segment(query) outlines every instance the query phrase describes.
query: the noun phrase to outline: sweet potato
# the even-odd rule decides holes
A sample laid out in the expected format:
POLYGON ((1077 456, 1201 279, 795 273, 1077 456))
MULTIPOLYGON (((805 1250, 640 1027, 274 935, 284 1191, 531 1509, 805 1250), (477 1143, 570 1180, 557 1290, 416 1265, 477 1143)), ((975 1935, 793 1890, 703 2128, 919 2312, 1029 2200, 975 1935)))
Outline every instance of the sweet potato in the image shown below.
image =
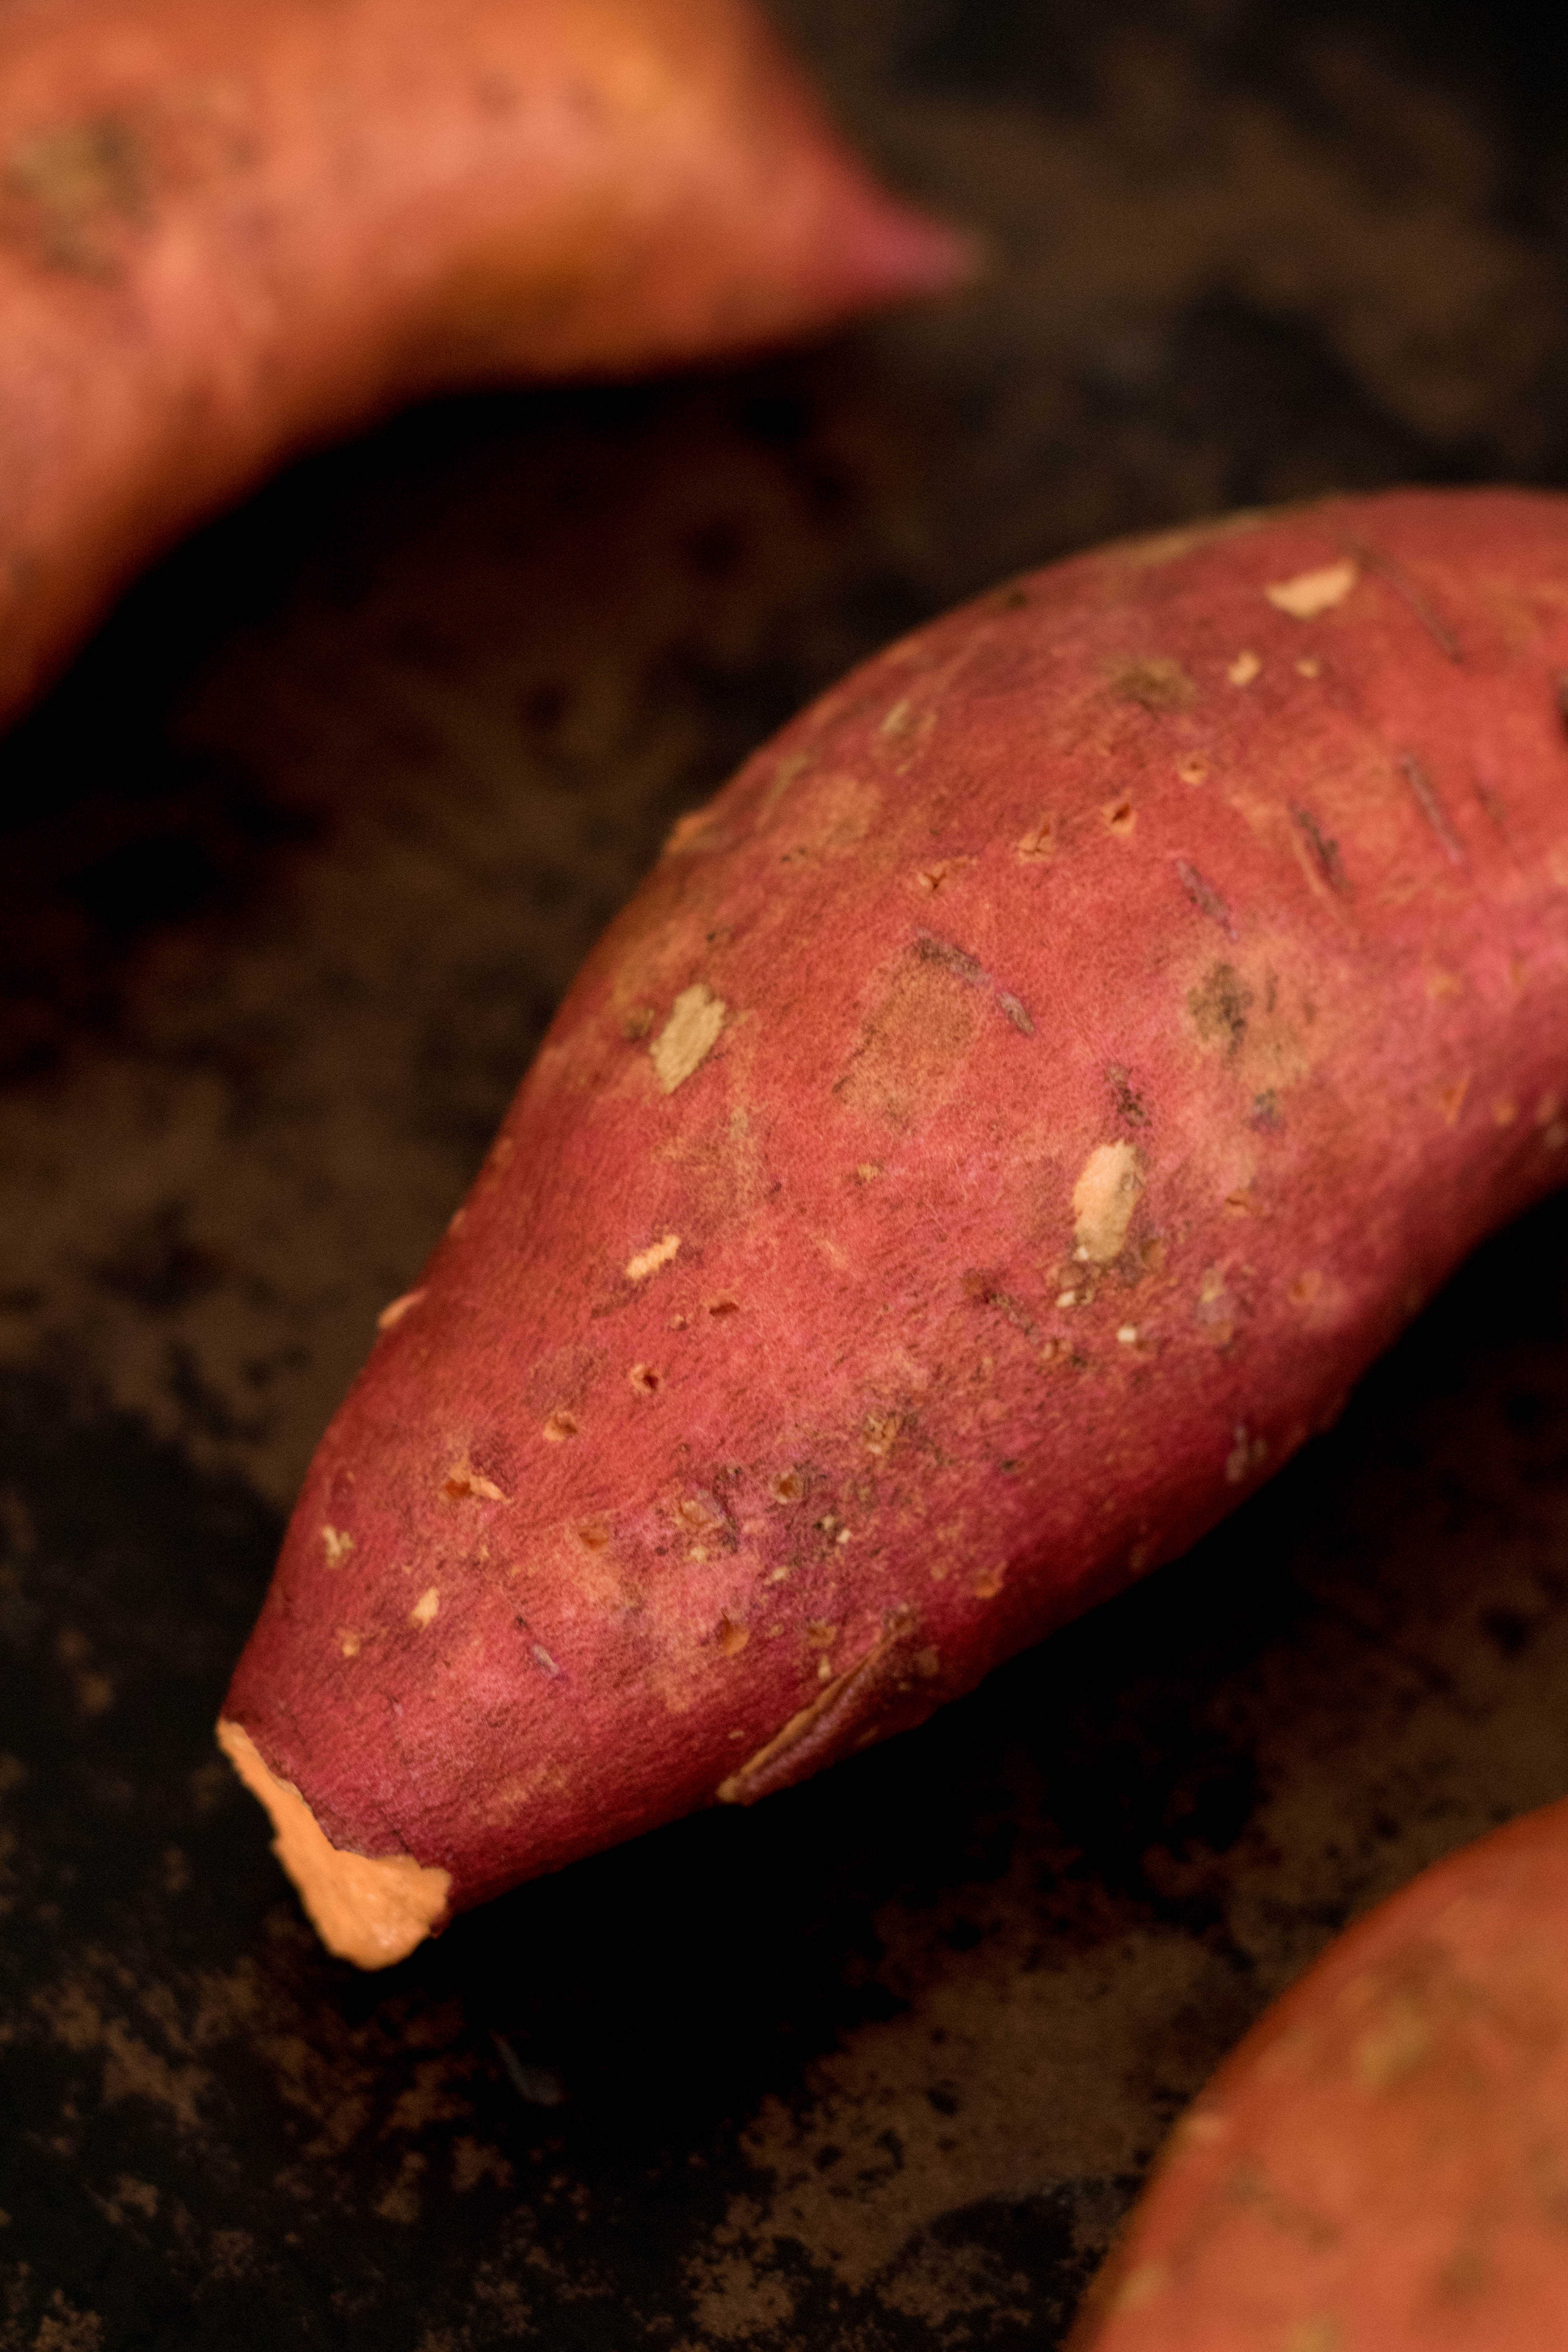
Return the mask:
POLYGON ((454 1908, 716 1798, 745 1803, 925 1715, 1051 1626, 1182 1549, 1336 1413, 1347 1388, 1474 1242, 1563 1173, 1568 1017, 1568 499, 1517 493, 1407 493, 1250 518, 1080 557, 991 594, 890 647, 790 725, 690 818, 572 988, 468 1199, 322 1441, 224 1715, 228 1749, 276 1812, 287 1860, 332 1947, 365 1962, 394 1957, 454 1908))
POLYGON ((729 352, 820 327, 858 307, 949 282, 966 266, 961 241, 882 194, 846 152, 745 0, 8 0, 0 23, 0 718, 33 694, 137 565, 282 457, 415 395, 462 383, 632 371, 729 352))
POLYGON ((1548 2352, 1568 2337, 1568 1801, 1524 1817, 1434 1867, 1352 1929, 1263 2018, 1177 2127, 1150 2189, 1091 2296, 1071 2344, 1082 2352, 1548 2352))

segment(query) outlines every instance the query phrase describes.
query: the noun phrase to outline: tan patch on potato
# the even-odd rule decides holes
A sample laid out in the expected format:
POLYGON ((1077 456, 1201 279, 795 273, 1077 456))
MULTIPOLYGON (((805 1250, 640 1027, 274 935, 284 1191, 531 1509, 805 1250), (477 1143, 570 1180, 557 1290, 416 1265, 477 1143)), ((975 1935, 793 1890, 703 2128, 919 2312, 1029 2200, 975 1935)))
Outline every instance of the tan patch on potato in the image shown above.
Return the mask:
POLYGON ((409 1621, 416 1629, 425 1630, 435 1619, 439 1610, 439 1596, 438 1588, 432 1586, 423 1592, 409 1612, 409 1621))
POLYGON ((788 843, 783 853, 787 859, 841 856, 853 852, 869 833, 881 806, 882 793, 879 786, 847 772, 829 772, 809 778, 790 796, 781 825, 788 843))
POLYGON ((1261 673, 1263 666, 1260 657, 1252 650, 1244 648, 1227 667, 1227 677, 1232 685, 1243 688, 1250 685, 1261 673))
POLYGON ((1263 594, 1277 610, 1300 620, 1312 619, 1342 604, 1358 583, 1361 569, 1354 560, 1347 557, 1329 565, 1314 568, 1266 586, 1263 594))
POLYGON ((942 1097, 975 1042, 984 1010, 984 997, 940 958, 913 956, 900 961, 880 1003, 867 1023, 852 1060, 835 1090, 847 1109, 880 1117, 896 1127, 906 1127, 942 1097))
POLYGON ((1092 1263, 1110 1264, 1121 1254, 1135 1203, 1142 1189, 1143 1178, 1138 1154, 1132 1144, 1121 1140, 1097 1147, 1084 1165, 1072 1192, 1077 1255, 1092 1263))
POLYGON ((1156 656, 1145 657, 1123 657, 1110 664, 1107 675, 1111 690, 1119 698, 1134 703, 1153 716, 1189 710, 1198 699, 1198 687, 1189 672, 1174 657, 1156 656))
POLYGON ((678 995, 667 1022, 648 1049, 662 1092, 671 1094, 698 1069, 710 1054, 724 1026, 728 1007, 704 982, 698 982, 678 995))

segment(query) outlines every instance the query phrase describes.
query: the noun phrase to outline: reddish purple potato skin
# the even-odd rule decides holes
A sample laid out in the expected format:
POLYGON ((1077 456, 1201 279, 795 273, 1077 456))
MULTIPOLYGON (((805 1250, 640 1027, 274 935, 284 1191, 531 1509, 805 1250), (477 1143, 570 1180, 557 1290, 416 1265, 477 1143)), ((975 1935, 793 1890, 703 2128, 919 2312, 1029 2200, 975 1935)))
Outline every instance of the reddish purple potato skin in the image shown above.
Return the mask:
POLYGON ((929 1714, 1013 1653, 1188 1546, 1337 1413, 1348 1388, 1468 1250, 1568 1171, 1568 499, 1505 491, 1410 491, 1249 518, 1079 556, 986 596, 887 649, 791 724, 676 835, 572 988, 464 1207, 323 1438, 225 1710, 340 1848, 447 1872, 453 1910, 720 1798, 749 1802, 929 1714))
POLYGON ((1096 2283, 1071 2342, 1079 2352, 1554 2352, 1568 2337, 1568 1801, 1525 1816, 1438 1864, 1348 1932, 1254 2029, 1178 2126, 1116 2255, 1096 2283))
POLYGON ((172 540, 289 455, 411 398, 460 383, 637 373, 814 333, 866 306, 952 285, 973 260, 962 240, 884 194, 847 149, 748 0, 5 0, 0 30, 0 719, 37 693, 129 576, 172 540))

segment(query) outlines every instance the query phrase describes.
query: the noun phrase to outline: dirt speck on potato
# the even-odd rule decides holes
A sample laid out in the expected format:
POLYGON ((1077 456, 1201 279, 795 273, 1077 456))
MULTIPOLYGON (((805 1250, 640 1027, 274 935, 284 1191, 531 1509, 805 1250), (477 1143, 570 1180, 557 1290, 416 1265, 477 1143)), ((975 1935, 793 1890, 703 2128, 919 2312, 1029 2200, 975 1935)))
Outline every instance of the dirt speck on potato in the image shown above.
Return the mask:
POLYGON ((1255 994, 1229 961, 1213 965, 1201 984, 1188 992, 1188 1010, 1200 1039, 1205 1046, 1221 1045, 1229 1056, 1237 1053, 1246 1036, 1255 994))

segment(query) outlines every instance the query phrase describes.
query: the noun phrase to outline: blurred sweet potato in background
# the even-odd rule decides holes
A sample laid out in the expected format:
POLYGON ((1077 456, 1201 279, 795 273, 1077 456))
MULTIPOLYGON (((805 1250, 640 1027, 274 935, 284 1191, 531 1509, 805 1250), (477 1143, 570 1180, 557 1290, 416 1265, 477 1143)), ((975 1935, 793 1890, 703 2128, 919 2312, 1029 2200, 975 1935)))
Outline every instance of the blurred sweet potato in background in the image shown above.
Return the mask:
POLYGON ((328 9, 299 0, 23 0, 0 29, 0 719, 33 695, 138 565, 287 454, 419 394, 466 382, 625 373, 742 350, 820 327, 858 308, 950 282, 966 265, 962 242, 883 194, 838 142, 801 79, 744 0, 458 0, 436 11, 413 0, 356 0, 328 9))

